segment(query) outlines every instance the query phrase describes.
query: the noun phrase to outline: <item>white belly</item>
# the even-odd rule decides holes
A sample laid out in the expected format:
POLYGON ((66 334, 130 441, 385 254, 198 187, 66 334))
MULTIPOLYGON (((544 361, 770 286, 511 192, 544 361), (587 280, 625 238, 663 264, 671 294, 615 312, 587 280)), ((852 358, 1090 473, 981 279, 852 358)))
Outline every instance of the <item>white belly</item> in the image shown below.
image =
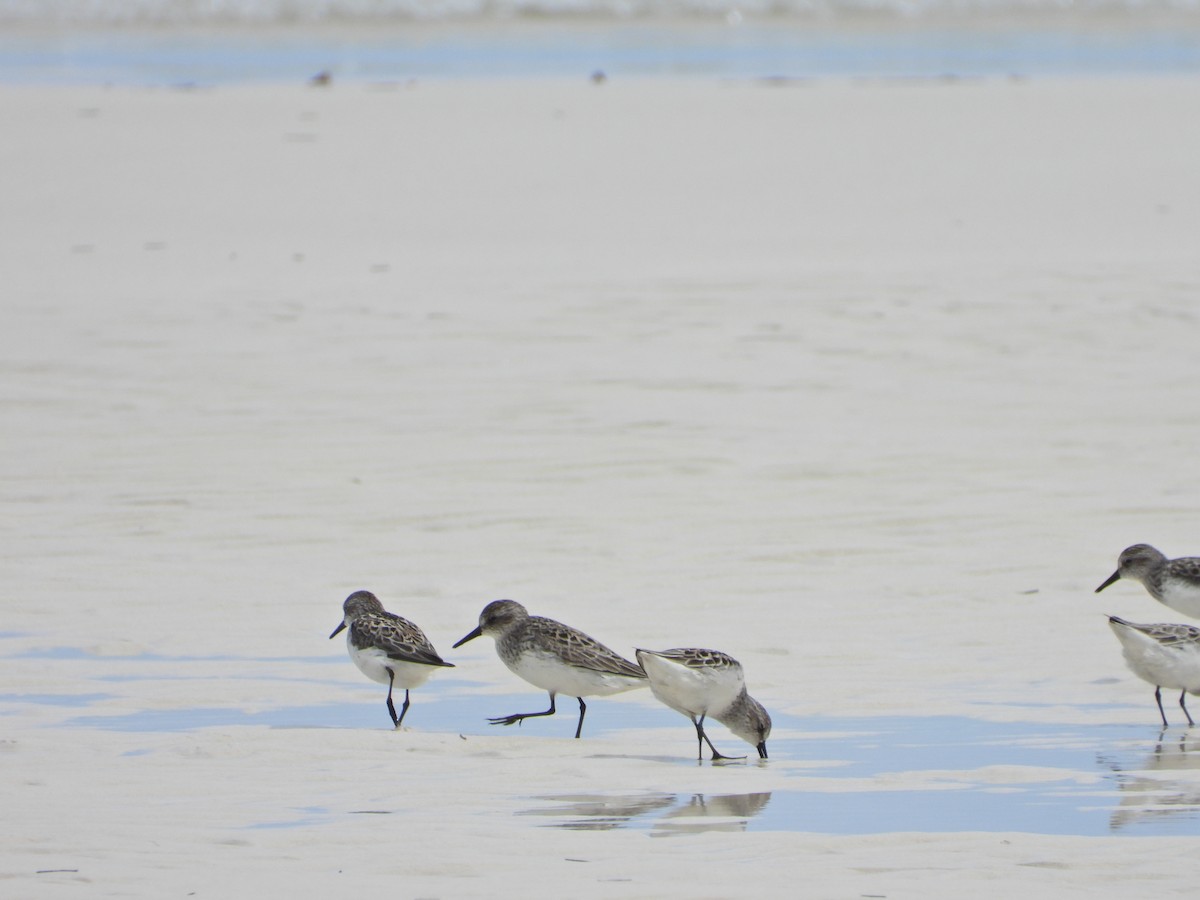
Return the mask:
POLYGON ((1133 630, 1116 626, 1114 630, 1121 639, 1124 658, 1130 670, 1149 683, 1163 688, 1183 690, 1193 693, 1200 691, 1200 648, 1191 647, 1168 649, 1149 637, 1133 630))
POLYGON ((671 708, 686 715, 718 715, 729 707, 741 692, 744 682, 741 672, 731 669, 705 668, 691 668, 662 657, 647 653, 640 655, 639 660, 649 676, 651 690, 655 697, 671 708))
POLYGON ((1163 586, 1162 595, 1162 602, 1169 607, 1183 614, 1193 618, 1200 618, 1200 590, 1191 584, 1168 580, 1163 586))
POLYGON ((568 665, 557 656, 528 651, 521 654, 513 661, 504 660, 509 669, 526 681, 549 692, 576 697, 605 696, 645 686, 645 679, 610 674, 568 665))
POLYGON ((409 689, 418 687, 426 682, 437 667, 422 664, 397 661, 388 657, 382 650, 375 648, 356 649, 348 644, 348 651, 351 658, 360 671, 370 679, 383 684, 389 684, 389 667, 394 673, 394 685, 399 688, 409 689))

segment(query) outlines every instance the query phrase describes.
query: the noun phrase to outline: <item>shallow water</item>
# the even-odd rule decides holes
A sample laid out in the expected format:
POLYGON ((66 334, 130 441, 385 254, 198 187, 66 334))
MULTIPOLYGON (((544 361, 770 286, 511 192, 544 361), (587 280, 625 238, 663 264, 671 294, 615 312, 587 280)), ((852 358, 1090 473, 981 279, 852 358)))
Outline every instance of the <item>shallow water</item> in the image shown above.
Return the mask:
MULTIPOLYGON (((1051 724, 1030 721, 998 722, 960 716, 800 717, 776 715, 770 760, 745 759, 717 765, 783 768, 786 788, 746 793, 675 793, 659 791, 544 794, 515 798, 532 825, 578 830, 635 829, 662 836, 713 830, 753 830, 861 834, 895 832, 1021 832, 1072 835, 1190 835, 1200 833, 1200 730, 1124 724, 1051 724)), ((0 693, 0 722, 34 708, 75 708, 75 714, 51 727, 143 733, 184 732, 202 728, 261 727, 389 730, 383 689, 363 684, 361 702, 281 706, 251 711, 218 704, 106 714, 107 704, 127 709, 121 685, 139 681, 161 682, 167 695, 175 682, 202 683, 219 679, 196 669, 209 661, 224 669, 231 659, 180 660, 149 655, 92 659, 95 682, 112 684, 112 692, 0 693)), ((590 701, 583 735, 631 740, 627 758, 672 767, 710 766, 695 759, 694 734, 685 719, 657 706, 611 697, 590 701), (654 729, 654 741, 637 742, 639 732, 654 729)), ((536 691, 484 695, 475 681, 442 677, 413 692, 406 726, 424 732, 495 734, 486 717, 545 708, 546 696, 536 691)), ((521 729, 529 740, 570 737, 578 710, 574 698, 560 698, 557 716, 525 722, 521 729)), ((313 807, 255 827, 300 827, 329 819, 329 811, 313 807)), ((24 658, 87 659, 88 654, 65 647, 21 654, 24 658)), ((724 753, 751 751, 724 732, 713 737, 724 753)), ((339 656, 290 659, 307 665, 346 664, 339 656)), ((279 665, 281 660, 241 660, 237 669, 279 665)), ((263 682, 310 681, 262 674, 263 682)), ((388 809, 364 809, 357 812, 387 814, 388 809)))
POLYGON ((805 729, 804 736, 771 741, 772 758, 829 760, 826 766, 802 772, 805 784, 794 789, 735 795, 569 795, 538 797, 526 814, 551 819, 553 826, 572 829, 631 827, 660 835, 705 830, 775 830, 849 834, 892 832, 1020 832, 1072 835, 1188 835, 1200 833, 1200 735, 1183 728, 1166 730, 1130 725, 1056 726, 1030 722, 998 723, 961 717, 883 717, 792 721, 785 725, 805 729))

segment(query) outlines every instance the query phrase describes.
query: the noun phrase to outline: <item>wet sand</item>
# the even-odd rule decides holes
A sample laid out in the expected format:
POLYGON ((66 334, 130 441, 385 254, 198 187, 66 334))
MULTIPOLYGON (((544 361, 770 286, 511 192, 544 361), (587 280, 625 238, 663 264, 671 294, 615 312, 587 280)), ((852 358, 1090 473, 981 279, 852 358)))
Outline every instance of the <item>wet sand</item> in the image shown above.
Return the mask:
POLYGON ((1196 320, 1200 81, 1165 79, 934 82, 509 82, 169 90, 2 88, 9 137, 0 146, 5 299, 0 341, 6 614, 0 639, 9 847, 1 871, 18 895, 372 891, 386 884, 409 896, 549 895, 646 898, 701 882, 710 896, 748 896, 809 886, 811 896, 1007 897, 1022 889, 1103 897, 1191 889, 1181 856, 1195 835, 1193 745, 1176 726, 1160 741, 1151 688, 1126 671, 1103 614, 1145 621, 1181 620, 1128 582, 1093 595, 1126 544, 1149 541, 1172 556, 1195 554, 1196 320), (767 764, 695 765, 692 726, 642 692, 594 702, 580 742, 567 699, 556 717, 495 730, 483 716, 543 708, 544 695, 516 681, 484 639, 450 653, 487 601, 504 595, 581 628, 628 656, 635 647, 714 646, 734 654, 777 723, 767 764), (1067 792, 1111 821, 1149 783, 1154 837, 1122 824, 1105 836, 1000 828, 912 816, 881 802, 878 828, 848 798, 898 791, 1067 792), (456 667, 414 693, 405 733, 388 731, 383 689, 359 675, 330 633, 346 594, 361 587, 419 624, 456 667), (978 722, 991 749, 1030 740, 1085 753, 1044 759, 910 749, 860 762, 867 741, 916 740, 896 720, 948 727, 978 722), (822 795, 830 827, 771 818, 793 791, 822 795), (676 819, 712 807, 713 827, 663 834, 676 819), (845 753, 827 734, 844 717, 845 753))

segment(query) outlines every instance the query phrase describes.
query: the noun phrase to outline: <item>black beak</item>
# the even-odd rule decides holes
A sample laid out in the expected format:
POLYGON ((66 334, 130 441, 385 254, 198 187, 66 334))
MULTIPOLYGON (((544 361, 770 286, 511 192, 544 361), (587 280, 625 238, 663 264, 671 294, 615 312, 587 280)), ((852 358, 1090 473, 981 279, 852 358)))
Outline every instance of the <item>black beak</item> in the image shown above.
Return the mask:
POLYGON ((457 648, 463 644, 481 636, 482 633, 481 628, 477 627, 475 629, 462 638, 451 647, 453 648, 457 648))
POLYGON ((765 740, 758 744, 756 748, 761 759, 767 759, 768 757, 765 740))
POLYGON ((1120 570, 1118 570, 1098 587, 1094 591, 1098 593, 1121 578, 1120 570))
POLYGON ((331 639, 340 633, 346 626, 345 621, 341 622, 330 635, 330 639, 331 639))

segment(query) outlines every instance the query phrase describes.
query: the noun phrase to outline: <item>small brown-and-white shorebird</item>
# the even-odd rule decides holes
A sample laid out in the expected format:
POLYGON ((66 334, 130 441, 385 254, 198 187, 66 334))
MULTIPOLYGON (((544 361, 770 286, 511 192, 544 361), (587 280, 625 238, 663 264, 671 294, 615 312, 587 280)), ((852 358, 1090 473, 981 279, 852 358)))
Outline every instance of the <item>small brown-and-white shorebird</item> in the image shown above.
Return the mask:
POLYGON ((771 731, 772 721, 764 707, 747 693, 741 664, 734 658, 720 651, 697 648, 680 648, 662 651, 636 650, 636 657, 649 678, 651 691, 664 704, 690 718, 696 730, 698 741, 698 759, 702 759, 703 745, 707 742, 715 760, 729 758, 719 753, 705 732, 703 724, 706 717, 712 717, 755 748, 762 759, 767 759, 766 740, 771 731))
POLYGON ((364 675, 377 682, 388 685, 387 708, 395 728, 399 729, 410 705, 409 690, 424 684, 437 668, 454 666, 441 658, 420 628, 408 620, 387 611, 373 593, 360 589, 345 599, 343 620, 331 634, 331 639, 347 628, 347 648, 350 658, 364 675), (392 697, 393 686, 405 688, 405 697, 399 717, 396 712, 392 697))
POLYGON ((1150 624, 1133 623, 1115 616, 1109 616, 1109 624, 1122 645, 1124 659, 1129 669, 1140 678, 1156 687, 1155 696, 1164 729, 1168 726, 1161 698, 1162 687, 1180 690, 1179 704, 1185 714, 1189 725, 1195 724, 1185 703, 1187 693, 1200 693, 1200 628, 1191 625, 1162 623, 1150 624))
POLYGON ((478 626, 452 646, 457 647, 482 635, 494 637, 498 656, 508 668, 527 682, 547 691, 550 697, 550 708, 543 712, 502 716, 489 719, 492 724, 511 725, 533 717, 550 716, 556 713, 555 698, 558 693, 576 697, 581 709, 574 738, 580 738, 586 707, 583 697, 605 696, 646 686, 646 675, 639 667, 583 632, 552 619, 530 615, 523 605, 512 600, 504 599, 490 602, 481 612, 478 626))

